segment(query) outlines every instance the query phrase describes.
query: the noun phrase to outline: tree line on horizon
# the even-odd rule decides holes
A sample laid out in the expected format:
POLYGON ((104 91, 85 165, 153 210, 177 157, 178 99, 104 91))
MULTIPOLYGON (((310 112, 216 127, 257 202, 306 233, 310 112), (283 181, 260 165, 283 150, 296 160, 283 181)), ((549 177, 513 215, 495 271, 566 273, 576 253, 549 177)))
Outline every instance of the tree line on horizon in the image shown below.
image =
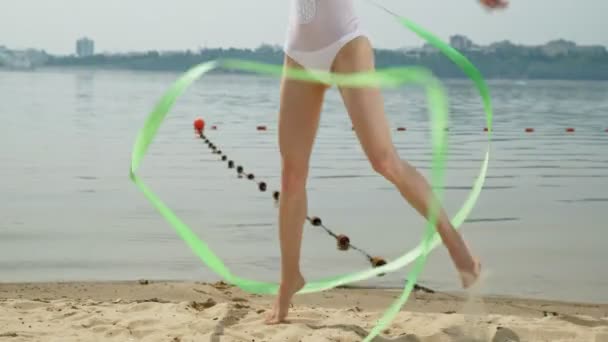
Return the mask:
MULTIPOLYGON (((512 45, 506 45, 490 51, 460 51, 475 64, 486 78, 519 79, 603 80, 608 80, 608 53, 588 52, 569 53, 552 56, 545 53, 541 47, 528 47, 512 45)), ((140 53, 108 55, 100 54, 85 57, 67 56, 51 56, 45 65, 59 67, 81 67, 112 68, 147 71, 183 71, 197 64, 208 61, 227 58, 245 59, 253 61, 276 64, 282 64, 284 56, 283 51, 279 48, 264 44, 254 49, 222 48, 203 49, 197 52, 189 51, 168 53, 156 51, 140 53)), ((374 49, 377 68, 411 65, 427 67, 441 78, 466 78, 465 74, 445 56, 438 52, 429 52, 413 55, 400 50, 374 49)))

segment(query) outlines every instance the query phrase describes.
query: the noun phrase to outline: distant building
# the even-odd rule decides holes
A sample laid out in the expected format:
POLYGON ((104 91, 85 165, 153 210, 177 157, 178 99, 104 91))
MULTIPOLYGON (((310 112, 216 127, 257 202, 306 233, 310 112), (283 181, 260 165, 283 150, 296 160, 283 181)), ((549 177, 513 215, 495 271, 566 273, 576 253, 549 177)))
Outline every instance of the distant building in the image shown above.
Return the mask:
POLYGON ((432 54, 437 53, 440 51, 435 46, 429 43, 425 43, 420 50, 421 54, 432 54))
POLYGON ((417 47, 404 47, 397 50, 399 51, 409 58, 419 59, 421 56, 421 49, 417 47))
POLYGON ((486 54, 491 53, 492 50, 488 46, 484 46, 476 44, 470 39, 463 35, 454 35, 450 37, 450 45, 457 50, 461 51, 481 53, 486 54))
POLYGON ((560 39, 558 40, 554 40, 547 43, 541 47, 541 49, 545 55, 552 57, 560 56, 564 56, 577 52, 577 47, 576 43, 566 40, 560 39))
POLYGON ((474 47, 475 47, 474 43, 468 38, 466 36, 460 35, 455 35, 451 37, 450 38, 450 45, 456 49, 459 50, 470 50, 474 47))
POLYGON ((608 51, 605 46, 597 45, 593 45, 589 46, 578 46, 577 48, 577 52, 584 55, 589 56, 594 56, 598 57, 601 56, 606 56, 608 53, 608 51))
POLYGON ((77 39, 76 46, 76 52, 77 56, 81 57, 85 57, 94 55, 94 41, 85 37, 78 40, 77 39))
POLYGON ((519 47, 511 42, 511 41, 507 40, 503 40, 501 41, 495 42, 490 44, 487 48, 487 49, 490 53, 494 53, 502 51, 513 51, 513 50, 518 48, 519 47))
POLYGON ((29 70, 43 65, 49 60, 49 55, 43 50, 30 49, 22 50, 10 50, 4 46, 0 46, 0 64, 3 68, 29 70))

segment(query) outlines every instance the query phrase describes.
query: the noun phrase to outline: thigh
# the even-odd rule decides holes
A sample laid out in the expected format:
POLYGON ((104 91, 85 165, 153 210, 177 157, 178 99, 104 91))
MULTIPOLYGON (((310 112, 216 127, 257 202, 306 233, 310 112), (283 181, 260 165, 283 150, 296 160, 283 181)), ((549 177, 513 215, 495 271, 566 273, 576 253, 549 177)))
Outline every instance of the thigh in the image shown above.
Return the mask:
MULTIPOLYGON (((340 93, 357 135, 365 152, 370 158, 392 152, 393 146, 389 124, 385 114, 383 100, 380 89, 375 87, 340 87, 340 93)), ((334 72, 341 73, 354 73, 374 70, 374 56, 370 41, 365 37, 359 37, 349 43, 338 53, 333 66, 334 72)))
MULTIPOLYGON (((300 81, 283 78, 281 82, 280 104, 279 115, 279 147, 283 163, 294 164, 300 168, 307 168, 314 143, 319 123, 326 86, 319 83, 300 81)), ((285 58, 285 66, 292 68, 302 68, 297 63, 287 56, 285 58)))

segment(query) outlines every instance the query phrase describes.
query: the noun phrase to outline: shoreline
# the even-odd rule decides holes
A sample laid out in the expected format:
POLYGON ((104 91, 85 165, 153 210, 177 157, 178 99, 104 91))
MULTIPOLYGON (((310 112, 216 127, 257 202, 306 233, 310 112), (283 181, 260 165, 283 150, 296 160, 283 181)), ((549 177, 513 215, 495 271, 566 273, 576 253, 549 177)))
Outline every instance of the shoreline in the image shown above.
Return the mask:
MULTIPOLYGON (((55 294, 62 293, 62 289, 69 287, 76 287, 87 289, 101 290, 100 294, 105 289, 124 290, 136 286, 154 285, 159 286, 218 286, 232 288, 241 292, 237 287, 226 283, 220 280, 215 282, 163 279, 140 279, 136 280, 100 280, 36 281, 20 281, 0 282, 0 299, 10 299, 9 295, 18 288, 25 293, 24 298, 31 298, 37 290, 55 294)), ((608 302, 585 301, 512 295, 495 293, 477 296, 480 298, 494 302, 515 301, 523 301, 540 305, 548 305, 546 304, 569 306, 605 306, 608 313, 608 302)), ((403 287, 383 287, 359 285, 342 285, 333 289, 320 292, 365 292, 372 295, 387 294, 401 294, 403 287)), ((452 298, 462 298, 467 295, 465 291, 444 291, 415 284, 415 289, 411 292, 421 296, 425 295, 434 299, 447 297, 452 298)), ((301 297, 318 295, 319 293, 297 295, 301 297)))
MULTIPOLYGON (((0 283, 0 341, 47 341, 97 340, 134 341, 202 341, 360 341, 366 336, 382 313, 401 292, 396 289, 374 289, 359 287, 339 288, 319 293, 295 296, 290 317, 294 322, 276 326, 263 325, 263 314, 271 307, 273 296, 249 294, 222 282, 212 283, 181 281, 141 281, 16 283, 0 283)), ((455 334, 468 338, 480 335, 474 341, 509 341, 496 339, 498 335, 511 336, 511 341, 608 341, 608 304, 598 304, 493 296, 466 298, 464 294, 415 291, 397 317, 384 332, 380 341, 471 341, 470 339, 456 339, 455 334)))
MULTIPOLYGON (((117 66, 89 65, 50 65, 38 66, 34 68, 10 68, 0 66, 0 72, 13 72, 32 73, 48 71, 105 72, 126 72, 146 74, 156 74, 179 75, 183 74, 191 68, 199 64, 197 63, 185 68, 160 68, 156 69, 150 68, 134 68, 117 66)), ((487 76, 483 78, 489 83, 496 82, 564 82, 579 83, 583 82, 588 83, 604 83, 608 82, 608 78, 604 78, 596 79, 592 78, 544 77, 523 77, 501 76, 487 76)), ((261 75, 253 72, 246 72, 235 70, 228 70, 219 68, 209 72, 208 75, 221 76, 257 76, 261 75)), ((470 79, 464 75, 455 76, 453 75, 436 77, 440 80, 445 81, 457 81, 470 82, 470 79)))
MULTIPOLYGON (((128 279, 111 279, 99 280, 93 279, 71 280, 56 280, 0 281, 0 299, 10 298, 3 294, 20 287, 30 290, 36 288, 53 293, 60 288, 72 286, 98 288, 128 287, 138 285, 142 282, 146 285, 152 284, 163 285, 193 286, 197 285, 210 286, 221 284, 239 290, 236 286, 225 284, 222 280, 210 281, 164 278, 130 278, 128 279)), ((487 292, 476 296, 485 300, 500 301, 523 301, 541 304, 554 304, 588 306, 608 306, 608 302, 589 300, 582 300, 526 295, 487 292)), ((345 291, 366 291, 370 293, 389 293, 402 294, 403 287, 346 284, 338 286, 330 290, 320 292, 345 291)), ((421 284, 416 284, 411 294, 426 294, 432 297, 442 298, 443 296, 456 298, 468 295, 464 290, 453 290, 431 287, 421 284)))

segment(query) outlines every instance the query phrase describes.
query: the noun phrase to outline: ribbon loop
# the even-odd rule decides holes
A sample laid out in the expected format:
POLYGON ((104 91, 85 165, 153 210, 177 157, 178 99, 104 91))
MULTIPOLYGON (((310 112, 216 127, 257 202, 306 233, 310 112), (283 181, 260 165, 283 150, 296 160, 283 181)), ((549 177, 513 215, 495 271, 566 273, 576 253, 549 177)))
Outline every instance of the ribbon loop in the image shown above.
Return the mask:
MULTIPOLYGON (((402 294, 389 308, 364 341, 369 341, 379 334, 393 319, 407 300, 425 263, 428 253, 439 245, 440 239, 435 230, 437 214, 443 191, 443 176, 447 143, 445 130, 448 120, 448 104, 445 92, 439 80, 427 69, 420 67, 395 67, 377 71, 348 74, 338 74, 285 68, 281 66, 234 59, 227 59, 208 62, 196 65, 181 76, 162 97, 148 117, 135 142, 132 153, 130 177, 133 182, 204 264, 228 282, 248 292, 262 294, 277 294, 278 284, 258 281, 239 277, 233 274, 217 255, 167 206, 152 191, 137 175, 137 171, 159 127, 177 99, 188 86, 205 74, 215 69, 231 69, 319 83, 319 78, 330 84, 347 87, 373 87, 394 88, 409 83, 419 85, 425 88, 428 101, 432 132, 432 188, 436 189, 436 200, 431 207, 430 215, 422 241, 417 247, 385 265, 375 268, 326 278, 308 283, 299 293, 309 293, 327 290, 342 285, 371 278, 378 275, 397 271, 418 259, 413 269, 407 276, 407 281, 402 294)), ((383 8, 397 19, 401 24, 415 33, 440 50, 468 75, 474 83, 482 97, 488 130, 488 146, 481 169, 472 189, 463 205, 452 220, 453 226, 458 230, 470 213, 479 196, 484 183, 488 166, 492 126, 492 107, 488 89, 479 71, 462 55, 456 50, 416 24, 383 8)))

